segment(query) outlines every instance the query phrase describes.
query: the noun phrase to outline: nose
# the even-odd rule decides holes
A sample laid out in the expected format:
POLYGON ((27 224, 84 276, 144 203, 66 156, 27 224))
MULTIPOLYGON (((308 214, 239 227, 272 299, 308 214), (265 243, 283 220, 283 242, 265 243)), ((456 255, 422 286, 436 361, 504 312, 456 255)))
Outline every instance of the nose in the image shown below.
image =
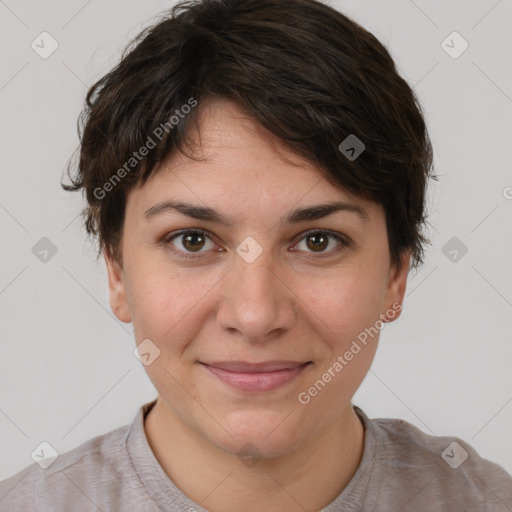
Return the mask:
POLYGON ((262 343, 291 329, 296 321, 297 303, 297 296, 286 283, 283 267, 272 262, 272 255, 270 250, 264 250, 255 261, 248 262, 236 254, 233 268, 224 278, 220 295, 220 305, 217 312, 218 325, 223 329, 253 343, 262 343))

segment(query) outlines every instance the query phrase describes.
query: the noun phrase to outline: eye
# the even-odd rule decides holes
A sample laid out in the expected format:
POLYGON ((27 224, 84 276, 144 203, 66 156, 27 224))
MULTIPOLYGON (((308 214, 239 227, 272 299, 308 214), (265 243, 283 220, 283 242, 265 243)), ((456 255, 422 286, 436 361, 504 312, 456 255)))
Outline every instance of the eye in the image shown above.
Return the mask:
POLYGON ((171 234, 163 239, 164 244, 168 244, 172 246, 171 249, 180 256, 186 258, 190 258, 199 257, 192 254, 195 253, 201 253, 213 249, 215 245, 207 233, 202 230, 187 230, 171 234))
MULTIPOLYGON (((206 231, 198 229, 190 229, 169 234, 162 239, 163 244, 169 247, 178 257, 187 258, 196 258, 201 257, 201 254, 213 249, 216 245, 206 231)), ((306 257, 314 258, 317 253, 319 257, 328 256, 350 245, 349 240, 339 233, 323 230, 315 230, 302 235, 300 242, 291 249, 293 251, 302 250, 310 254, 306 257), (336 243, 331 243, 333 239, 336 243)))
POLYGON ((338 251, 349 245, 349 242, 340 234, 323 230, 315 230, 309 232, 304 235, 299 243, 291 250, 304 250, 311 253, 318 253, 321 257, 326 253, 330 254, 338 251), (330 240, 334 239, 338 244, 333 244, 330 240), (327 251, 326 249, 330 247, 327 251))

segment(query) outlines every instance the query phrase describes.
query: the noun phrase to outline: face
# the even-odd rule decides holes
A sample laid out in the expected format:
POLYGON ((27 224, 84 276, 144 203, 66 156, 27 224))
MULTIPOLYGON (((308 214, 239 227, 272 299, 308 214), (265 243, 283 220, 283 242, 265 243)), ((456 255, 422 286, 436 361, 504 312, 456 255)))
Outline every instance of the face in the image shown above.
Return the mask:
POLYGON ((177 154, 144 185, 129 192, 121 245, 123 266, 106 257, 112 309, 121 321, 133 323, 137 345, 146 340, 161 353, 146 369, 169 416, 222 450, 235 453, 249 441, 265 456, 276 456, 313 439, 348 414, 351 399, 366 374, 377 348, 378 330, 384 322, 398 317, 405 288, 408 257, 399 268, 391 266, 384 212, 380 205, 359 198, 331 185, 313 165, 288 151, 232 103, 221 101, 200 106, 199 162, 177 154), (339 209, 311 208, 338 202, 339 209))

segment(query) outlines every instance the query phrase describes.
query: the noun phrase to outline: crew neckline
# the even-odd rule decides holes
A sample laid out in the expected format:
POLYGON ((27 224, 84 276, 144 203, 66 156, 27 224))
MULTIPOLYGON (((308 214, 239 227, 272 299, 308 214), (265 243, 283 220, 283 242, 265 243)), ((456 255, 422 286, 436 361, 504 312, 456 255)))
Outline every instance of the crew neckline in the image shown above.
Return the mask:
MULTIPOLYGON (((162 511, 168 511, 170 503, 175 507, 182 507, 183 510, 194 509, 198 512, 209 512, 186 496, 175 484, 164 470, 153 452, 146 435, 144 423, 146 417, 156 403, 157 397, 151 401, 146 403, 139 408, 125 438, 126 447, 136 472, 142 484, 153 501, 162 511)), ((354 503, 356 498, 363 499, 369 482, 376 454, 376 446, 372 423, 366 415, 358 406, 352 405, 363 426, 364 432, 363 452, 357 469, 348 484, 336 498, 319 512, 336 512, 346 510, 347 503, 354 503)))

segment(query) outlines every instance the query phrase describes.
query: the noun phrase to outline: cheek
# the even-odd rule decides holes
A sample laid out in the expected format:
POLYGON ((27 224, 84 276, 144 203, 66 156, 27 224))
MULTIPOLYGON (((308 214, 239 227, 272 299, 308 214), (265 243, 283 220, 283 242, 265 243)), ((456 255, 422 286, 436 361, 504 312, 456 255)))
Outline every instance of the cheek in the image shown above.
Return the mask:
POLYGON ((300 296, 304 304, 304 310, 306 314, 315 316, 320 319, 325 328, 326 332, 330 334, 332 348, 340 350, 366 328, 374 324, 379 317, 383 294, 383 289, 379 279, 372 277, 367 273, 354 270, 350 272, 346 272, 338 277, 333 277, 320 281, 315 284, 302 285, 300 296))
POLYGON ((148 337, 153 340, 160 346, 165 346, 166 351, 176 351, 182 348, 197 334, 205 320, 206 311, 204 306, 208 301, 208 294, 216 285, 219 280, 219 276, 198 272, 194 272, 190 269, 171 268, 160 265, 147 265, 141 265, 128 275, 132 276, 127 297, 132 315, 132 320, 137 342, 148 337))
POLYGON ((310 318, 318 317, 324 326, 321 334, 322 346, 321 357, 316 360, 317 366, 297 397, 299 403, 309 408, 308 421, 321 417, 326 421, 333 421, 339 411, 339 407, 331 404, 345 404, 349 402, 363 380, 369 369, 376 352, 380 331, 376 326, 379 319, 382 296, 382 279, 377 279, 366 274, 353 271, 338 279, 332 278, 324 281, 321 286, 309 286, 302 295, 305 305, 305 310, 310 318))

